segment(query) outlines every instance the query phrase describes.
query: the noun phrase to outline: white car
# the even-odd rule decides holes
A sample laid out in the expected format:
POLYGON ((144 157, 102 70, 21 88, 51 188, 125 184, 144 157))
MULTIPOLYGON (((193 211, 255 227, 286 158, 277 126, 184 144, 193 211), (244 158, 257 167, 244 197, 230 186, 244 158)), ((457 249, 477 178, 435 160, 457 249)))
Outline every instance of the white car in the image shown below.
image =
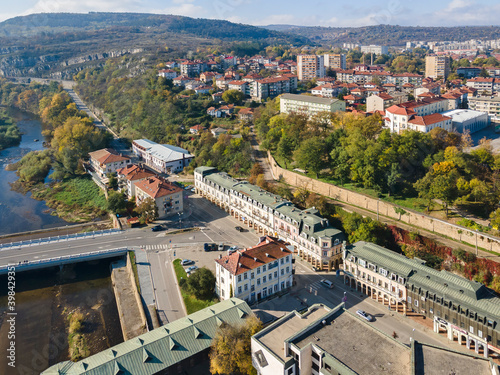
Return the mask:
POLYGON ((357 310, 356 313, 361 317, 366 320, 370 322, 373 321, 373 317, 362 310, 357 310))
POLYGON ((331 280, 322 279, 321 278, 320 283, 323 285, 328 288, 332 289, 334 286, 333 282, 329 281, 331 280))
POLYGON ((227 250, 227 254, 230 255, 237 251, 238 250, 238 246, 233 246, 231 247, 227 250))
POLYGON ((181 265, 183 266, 187 265, 192 264, 195 262, 189 259, 184 259, 181 261, 181 265))

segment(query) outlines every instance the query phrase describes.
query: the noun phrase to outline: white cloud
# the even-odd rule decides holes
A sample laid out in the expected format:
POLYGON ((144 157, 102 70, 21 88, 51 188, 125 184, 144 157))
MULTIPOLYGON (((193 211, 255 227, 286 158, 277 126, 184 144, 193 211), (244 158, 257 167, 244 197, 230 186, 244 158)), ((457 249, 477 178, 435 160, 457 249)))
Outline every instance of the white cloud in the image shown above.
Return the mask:
POLYGON ((422 15, 416 20, 420 25, 439 26, 451 26, 488 25, 499 25, 498 15, 500 12, 500 4, 494 4, 496 5, 460 0, 452 0, 444 8, 429 14, 422 15))
POLYGON ((179 5, 165 8, 158 10, 153 10, 152 13, 167 14, 179 15, 183 16, 203 18, 210 18, 207 13, 202 6, 200 6, 187 2, 182 2, 180 1, 176 3, 181 4, 179 5))

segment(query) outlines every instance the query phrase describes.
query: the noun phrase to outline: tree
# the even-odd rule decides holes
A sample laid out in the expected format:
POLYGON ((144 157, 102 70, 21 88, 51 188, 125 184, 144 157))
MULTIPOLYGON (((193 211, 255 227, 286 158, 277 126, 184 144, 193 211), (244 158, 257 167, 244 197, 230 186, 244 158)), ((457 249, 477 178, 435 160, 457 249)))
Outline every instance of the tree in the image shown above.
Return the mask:
POLYGON ((214 274, 208 268, 202 267, 191 274, 187 282, 187 288, 189 292, 193 294, 197 298, 203 300, 211 300, 213 296, 215 284, 216 280, 214 274))
POLYGON ((500 208, 498 208, 490 214, 490 224, 494 229, 499 230, 500 226, 500 208))
POLYGON ((458 193, 456 184, 458 177, 456 171, 452 171, 446 174, 436 176, 430 186, 430 193, 433 198, 439 199, 443 202, 445 207, 446 217, 448 217, 448 206, 452 204, 457 197, 458 193))
POLYGON ((297 164, 304 169, 308 169, 312 171, 316 174, 316 178, 318 178, 319 173, 325 164, 324 160, 326 151, 325 142, 324 140, 318 137, 314 137, 308 139, 302 143, 298 149, 294 152, 294 158, 297 164))
POLYGON ((224 324, 220 326, 213 340, 209 356, 210 358, 210 370, 212 374, 231 374, 252 375, 257 373, 252 364, 251 351, 251 337, 263 328, 261 321, 253 315, 246 319, 245 323, 238 325, 234 325, 224 324))
POLYGON ((158 218, 158 208, 155 202, 152 198, 148 197, 139 203, 136 208, 136 212, 140 215, 141 219, 145 222, 151 222, 158 218))
POLYGON ((110 189, 116 190, 118 187, 118 180, 115 174, 114 173, 110 173, 106 176, 108 177, 108 185, 110 189))
POLYGON ((125 211, 126 207, 126 199, 124 194, 119 192, 113 191, 109 191, 108 196, 107 202, 107 206, 108 210, 109 210, 115 214, 123 213, 125 211))
POLYGON ((241 91, 237 90, 228 90, 223 93, 222 98, 225 102, 232 104, 236 104, 241 103, 245 96, 241 91))
POLYGON ((277 155, 281 158, 282 158, 285 164, 285 169, 287 168, 287 164, 288 160, 292 158, 293 154, 293 145, 289 137, 285 135, 283 135, 280 140, 277 147, 277 155))

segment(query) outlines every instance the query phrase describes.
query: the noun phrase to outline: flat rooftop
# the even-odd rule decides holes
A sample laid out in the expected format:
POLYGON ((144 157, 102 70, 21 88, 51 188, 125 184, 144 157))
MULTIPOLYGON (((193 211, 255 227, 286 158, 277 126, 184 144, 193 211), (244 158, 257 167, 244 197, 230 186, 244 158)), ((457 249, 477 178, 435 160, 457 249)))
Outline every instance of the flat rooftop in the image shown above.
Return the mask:
POLYGON ((408 348, 381 333, 351 314, 341 310, 334 316, 333 320, 329 319, 330 323, 324 326, 319 325, 317 329, 309 331, 307 337, 302 336, 294 343, 301 349, 310 344, 317 345, 358 374, 380 374, 395 375, 410 374, 411 364, 411 356, 408 348))
POLYGON ((460 375, 482 375, 491 374, 490 364, 489 360, 483 358, 479 358, 469 355, 462 354, 436 347, 417 343, 415 353, 415 375, 433 374, 434 375, 447 375, 451 374, 460 375))
POLYGON ((259 341, 286 362, 286 358, 284 354, 284 341, 297 333, 326 314, 329 310, 323 306, 320 306, 309 313, 302 315, 292 315, 287 319, 281 319, 280 324, 276 326, 270 331, 259 337, 259 341))

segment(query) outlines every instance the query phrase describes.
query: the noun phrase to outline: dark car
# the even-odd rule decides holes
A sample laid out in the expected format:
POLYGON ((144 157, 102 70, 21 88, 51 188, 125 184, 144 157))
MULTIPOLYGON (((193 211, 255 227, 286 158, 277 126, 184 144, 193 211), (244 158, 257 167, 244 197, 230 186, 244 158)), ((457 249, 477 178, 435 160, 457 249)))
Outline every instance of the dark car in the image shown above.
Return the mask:
POLYGON ((157 226, 154 226, 150 229, 154 232, 163 230, 163 226, 159 225, 155 225, 157 226))
POLYGON ((204 251, 208 252, 211 251, 216 251, 217 249, 217 245, 214 243, 205 243, 204 246, 204 251))
POLYGON ((236 226, 235 229, 240 232, 243 232, 243 228, 239 226, 236 226))

